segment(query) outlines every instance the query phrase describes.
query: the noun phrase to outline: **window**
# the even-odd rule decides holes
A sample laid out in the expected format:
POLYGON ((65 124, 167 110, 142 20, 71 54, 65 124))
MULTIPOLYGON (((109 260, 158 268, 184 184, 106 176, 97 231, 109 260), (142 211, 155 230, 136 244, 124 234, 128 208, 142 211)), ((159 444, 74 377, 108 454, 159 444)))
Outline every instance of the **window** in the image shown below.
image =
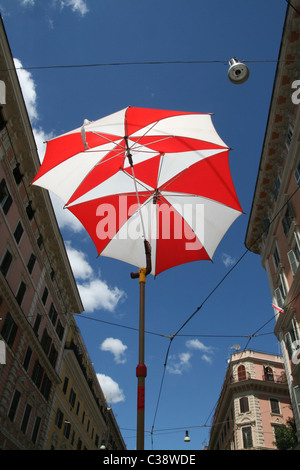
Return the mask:
POLYGON ((23 301, 26 290, 26 284, 22 281, 21 280, 18 291, 16 295, 16 300, 19 305, 20 307, 23 301))
POLYGON ((38 360, 36 360, 34 368, 32 375, 32 379, 34 383, 35 383, 37 387, 41 387, 40 386, 42 379, 43 373, 43 369, 41 365, 38 360))
POLYGON ((7 274, 10 266, 12 262, 12 254, 7 250, 2 261, 0 269, 5 278, 7 274))
POLYGON ((61 320, 58 320, 56 328, 56 331, 59 338, 61 341, 63 338, 64 332, 64 328, 61 322, 59 321, 61 320))
POLYGON ((63 387, 63 393, 66 394, 68 386, 69 379, 67 378, 69 377, 65 377, 63 387))
POLYGON ((33 270, 36 260, 36 256, 32 253, 29 259, 27 266, 28 272, 31 274, 33 270))
POLYGON ((296 273, 300 262, 300 244, 299 235, 298 231, 295 231, 293 235, 293 239, 291 243, 291 249, 287 254, 293 275, 294 277, 296 273))
POLYGON ((57 318, 58 315, 55 308, 53 303, 52 302, 49 310, 49 317, 53 325, 55 325, 57 318))
POLYGON ((290 124, 289 126, 286 137, 286 143, 285 141, 287 149, 289 149, 290 145, 292 141, 294 129, 293 128, 290 124))
POLYGON ((34 218, 34 213, 35 213, 34 209, 32 207, 31 202, 30 200, 26 208, 26 212, 29 220, 32 220, 33 216, 34 218))
POLYGON ((284 272, 283 273, 283 269, 279 274, 277 282, 278 287, 274 290, 274 294, 276 299, 277 304, 280 308, 284 306, 284 301, 287 295, 288 291, 287 285, 284 272))
POLYGON ((246 426, 242 428, 243 446, 246 449, 253 447, 252 433, 251 426, 246 426))
POLYGON ((1 333, 4 340, 5 340, 9 347, 12 347, 13 344, 15 339, 18 328, 17 324, 14 321, 9 311, 6 317, 1 333))
POLYGON ((23 364, 24 369, 27 370, 28 370, 29 365, 32 354, 32 350, 29 345, 28 347, 25 355, 25 356, 23 364))
POLYGON ((43 380, 41 388, 41 392, 45 398, 47 400, 48 400, 51 390, 52 383, 51 382, 49 378, 45 372, 43 379, 43 380))
POLYGON ((278 249, 276 242, 275 245, 273 253, 273 259, 275 270, 277 270, 280 262, 280 257, 278 249))
POLYGON ((294 218, 294 215, 292 207, 289 201, 287 202, 287 206, 284 217, 283 216, 282 223, 285 235, 288 236, 288 234, 294 218))
POLYGON ((247 379, 246 378, 246 370, 244 365, 240 365, 238 368, 238 379, 239 381, 247 379))
POLYGON ((19 185, 23 178, 23 174, 22 176, 20 169, 20 165, 21 164, 17 163, 16 166, 13 171, 13 174, 16 184, 19 185))
POLYGON ((37 313, 33 328, 34 331, 37 336, 39 328, 41 321, 41 315, 38 313, 37 313))
POLYGON ((69 421, 65 421, 63 432, 64 437, 67 439, 68 439, 70 435, 71 425, 69 421))
POLYGON ((51 346, 49 357, 49 360, 54 369, 55 368, 58 355, 58 353, 53 343, 51 346))
POLYGON ((243 413, 248 412, 249 410, 249 404, 248 397, 242 397, 240 400, 240 412, 243 413))
POLYGON ((48 291, 47 287, 45 287, 42 297, 42 302, 45 306, 48 296, 48 291))
POLYGON ((7 187, 6 183, 4 179, 3 178, 0 184, 0 203, 2 208, 5 215, 7 214, 12 203, 12 198, 7 187))
POLYGON ((293 318, 289 330, 284 337, 285 345, 290 359, 292 359, 293 354, 295 350, 299 349, 299 340, 300 340, 296 321, 293 318))
POLYGON ((37 438, 39 429, 40 427, 41 422, 41 418, 38 416, 37 415, 33 429, 32 436, 31 440, 32 440, 33 443, 36 443, 37 438))
POLYGON ((32 407, 28 404, 27 403, 25 410, 22 421, 21 426, 21 431, 25 434, 26 432, 29 420, 32 409, 32 407))
POLYGON ((272 371, 271 367, 267 366, 265 366, 264 369, 264 377, 266 381, 274 381, 273 371, 272 371))
POLYGON ((277 200, 280 188, 281 182, 280 178, 278 177, 276 181, 275 182, 274 196, 275 200, 277 200))
POLYGON ((19 243, 23 234, 24 230, 22 225, 19 221, 14 232, 14 237, 17 244, 19 243))
POLYGON ((13 422, 16 414, 19 403, 21 397, 21 393, 17 390, 16 390, 13 397, 8 414, 9 419, 13 422))
POLYGON ((270 222, 269 218, 264 218, 262 222, 263 226, 263 233, 267 236, 269 232, 270 222))
POLYGON ((73 389, 74 388, 71 388, 70 393, 69 399, 69 403, 70 403, 72 407, 74 407, 76 399, 76 394, 73 389))
POLYGON ((280 414, 280 410, 279 401, 277 399, 271 398, 270 400, 271 412, 274 414, 280 414))
POLYGON ((298 184, 300 187, 300 159, 299 162, 295 170, 295 177, 298 184))
POLYGON ((63 417, 64 417, 63 413, 58 407, 55 420, 55 425, 60 429, 61 429, 63 421, 63 417))
POLYGON ((47 355, 48 355, 50 348, 50 347, 52 340, 50 336, 47 331, 47 329, 44 329, 41 341, 41 345, 43 349, 46 354, 47 355))

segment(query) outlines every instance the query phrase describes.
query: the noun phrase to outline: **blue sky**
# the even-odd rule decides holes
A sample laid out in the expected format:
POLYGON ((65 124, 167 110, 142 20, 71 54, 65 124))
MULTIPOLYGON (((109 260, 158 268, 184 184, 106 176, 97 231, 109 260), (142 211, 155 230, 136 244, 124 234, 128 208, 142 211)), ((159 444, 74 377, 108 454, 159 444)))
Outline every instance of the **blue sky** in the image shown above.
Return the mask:
MULTIPOLYGON (((213 262, 196 262, 170 269, 156 278, 148 277, 146 285, 146 363, 148 371, 146 380, 145 449, 202 449, 209 439, 209 427, 224 378, 228 358, 234 344, 276 354, 281 351, 273 332, 274 324, 271 294, 259 256, 246 252, 244 243, 266 125, 287 2, 283 0, 154 0, 150 2, 140 0, 0 0, 0 8, 16 65, 28 69, 18 71, 41 158, 44 151, 43 141, 80 126, 85 118, 94 120, 129 106, 214 113, 213 122, 222 139, 231 147, 230 164, 235 187, 244 212, 230 228, 215 253, 213 262), (233 56, 248 63, 251 78, 243 85, 232 85, 227 78, 228 62, 233 56), (165 360, 170 341, 167 336, 176 332, 204 301, 203 306, 188 322, 171 344, 166 367, 165 360), (200 61, 196 64, 187 63, 151 65, 140 62, 200 61), (187 444, 183 442, 185 430, 189 430, 191 442, 187 444), (83 67, 28 68, 30 67, 87 65, 83 67), (124 62, 137 62, 137 65, 103 65, 124 62)), ((131 266, 109 258, 99 257, 89 236, 75 220, 68 217, 59 200, 54 197, 53 202, 86 311, 76 319, 97 374, 114 412, 128 449, 135 449, 137 381, 134 373, 138 360, 138 282, 130 278, 131 266)))

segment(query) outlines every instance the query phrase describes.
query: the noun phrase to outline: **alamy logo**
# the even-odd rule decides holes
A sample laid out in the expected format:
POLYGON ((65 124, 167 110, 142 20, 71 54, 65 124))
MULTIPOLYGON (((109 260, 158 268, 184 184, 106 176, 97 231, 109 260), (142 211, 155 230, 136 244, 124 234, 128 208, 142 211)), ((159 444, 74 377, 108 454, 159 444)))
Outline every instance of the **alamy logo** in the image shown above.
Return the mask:
POLYGON ((96 210, 96 216, 98 220, 96 227, 96 234, 99 240, 103 240, 114 237, 119 240, 126 239, 136 240, 142 237, 144 229, 147 234, 151 234, 151 239, 180 239, 185 240, 185 249, 193 251, 199 249, 199 239, 204 244, 204 204, 187 204, 177 205, 176 203, 171 206, 165 203, 155 205, 155 212, 148 212, 146 206, 140 208, 137 203, 132 204, 128 203, 129 198, 125 195, 121 195, 117 205, 118 209, 112 204, 107 203, 99 205, 96 210), (156 221, 154 233, 152 230, 154 226, 154 220, 156 221))
POLYGON ((300 80, 295 80, 292 84, 292 89, 296 89, 297 90, 292 93, 292 97, 291 97, 293 104, 297 104, 296 105, 300 104, 300 80))
POLYGON ((0 103, 1 105, 6 104, 6 87, 5 83, 1 80, 0 81, 0 103))

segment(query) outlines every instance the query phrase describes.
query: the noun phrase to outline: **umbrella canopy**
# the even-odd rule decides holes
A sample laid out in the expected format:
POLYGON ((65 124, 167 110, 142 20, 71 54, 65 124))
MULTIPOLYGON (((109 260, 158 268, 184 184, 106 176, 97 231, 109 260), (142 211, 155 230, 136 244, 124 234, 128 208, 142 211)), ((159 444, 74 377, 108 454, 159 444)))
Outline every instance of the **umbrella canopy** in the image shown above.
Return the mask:
POLYGON ((95 244, 99 254, 124 261, 140 268, 145 265, 145 239, 151 244, 152 275, 155 275, 174 266, 191 261, 212 259, 215 249, 230 226, 242 212, 231 177, 229 165, 229 149, 216 132, 210 114, 192 113, 129 107, 94 122, 85 121, 83 126, 49 141, 43 162, 33 182, 57 194, 65 202, 65 207, 77 217, 89 233, 95 244))

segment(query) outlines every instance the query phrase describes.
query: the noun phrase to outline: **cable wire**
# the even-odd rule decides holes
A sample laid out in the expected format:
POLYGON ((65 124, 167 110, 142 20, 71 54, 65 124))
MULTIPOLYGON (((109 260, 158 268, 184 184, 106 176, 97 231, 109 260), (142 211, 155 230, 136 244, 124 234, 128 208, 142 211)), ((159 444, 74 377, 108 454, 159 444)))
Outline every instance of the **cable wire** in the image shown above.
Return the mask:
MULTIPOLYGON (((219 282, 215 287, 207 296, 204 300, 196 309, 187 319, 177 331, 175 334, 170 336, 170 341, 168 349, 166 355, 162 377, 160 386, 154 418, 151 431, 153 435, 154 430, 154 426, 157 414, 159 404, 161 396, 162 389, 165 377, 166 368, 170 349, 173 340, 178 334, 187 324, 198 312, 214 293, 218 288, 225 280, 231 272, 235 269, 245 256, 250 250, 262 237, 278 217, 282 210, 286 207, 288 203, 297 192, 300 188, 299 185, 297 188, 277 212, 270 222, 269 226, 264 230, 261 233, 250 245, 226 274, 219 282)), ((249 336, 245 349, 248 345, 251 340, 257 333, 253 333, 253 334, 249 336)), ((273 315, 272 318, 266 322, 263 326, 258 329, 257 332, 259 331, 275 317, 273 315)), ((293 299, 289 304, 295 300, 293 299)))

